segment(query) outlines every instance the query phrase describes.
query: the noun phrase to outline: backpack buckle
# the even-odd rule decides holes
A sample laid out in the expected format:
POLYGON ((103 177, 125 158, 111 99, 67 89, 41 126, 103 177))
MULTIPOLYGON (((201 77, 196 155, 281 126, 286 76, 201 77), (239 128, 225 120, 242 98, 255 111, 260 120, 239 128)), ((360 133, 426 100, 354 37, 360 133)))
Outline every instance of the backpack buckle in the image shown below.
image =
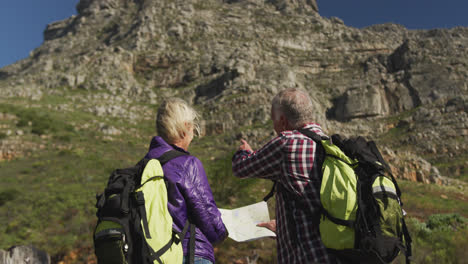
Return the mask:
POLYGON ((136 198, 136 202, 138 206, 144 205, 145 204, 145 200, 143 192, 139 191, 141 192, 137 192, 135 198, 136 198))

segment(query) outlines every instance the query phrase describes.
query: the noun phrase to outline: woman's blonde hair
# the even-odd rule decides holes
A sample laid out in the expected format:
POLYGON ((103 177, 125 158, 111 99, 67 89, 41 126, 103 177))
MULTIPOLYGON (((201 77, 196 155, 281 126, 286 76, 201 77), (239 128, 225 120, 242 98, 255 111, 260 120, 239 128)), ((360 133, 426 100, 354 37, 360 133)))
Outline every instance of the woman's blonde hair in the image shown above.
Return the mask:
POLYGON ((171 144, 174 143, 183 138, 183 133, 188 131, 187 124, 193 126, 194 131, 194 135, 198 136, 201 134, 199 120, 199 116, 197 112, 183 100, 179 98, 168 98, 159 106, 156 119, 156 128, 158 135, 162 137, 165 141, 171 144))

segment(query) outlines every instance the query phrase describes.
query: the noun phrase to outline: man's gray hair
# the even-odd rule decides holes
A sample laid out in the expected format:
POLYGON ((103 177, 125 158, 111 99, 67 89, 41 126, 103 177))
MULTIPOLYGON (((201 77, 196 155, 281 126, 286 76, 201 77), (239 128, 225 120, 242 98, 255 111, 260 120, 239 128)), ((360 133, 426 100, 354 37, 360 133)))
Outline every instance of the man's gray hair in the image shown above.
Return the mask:
POLYGON ((278 111, 284 115, 294 129, 299 129, 304 125, 313 121, 313 107, 312 102, 307 92, 300 88, 289 88, 281 91, 274 97, 272 101, 272 105, 273 111, 278 111))

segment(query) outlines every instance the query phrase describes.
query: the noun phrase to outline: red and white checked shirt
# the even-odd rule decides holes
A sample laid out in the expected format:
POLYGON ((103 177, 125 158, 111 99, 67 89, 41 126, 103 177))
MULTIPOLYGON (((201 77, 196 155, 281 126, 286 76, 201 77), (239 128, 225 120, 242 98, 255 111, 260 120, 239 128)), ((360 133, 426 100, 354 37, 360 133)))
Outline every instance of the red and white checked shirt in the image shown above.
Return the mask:
MULTIPOLYGON (((277 182, 276 203, 278 264, 287 264, 330 263, 330 258, 321 240, 319 231, 320 211, 320 199, 321 169, 317 162, 317 152, 316 143, 311 139, 295 130, 282 132, 279 136, 273 139, 259 150, 254 152, 242 150, 235 153, 232 162, 233 171, 234 175, 240 178, 249 178, 253 177, 273 180, 277 182)), ((324 135, 321 128, 318 124, 312 123, 303 127, 313 131, 320 135, 324 135)))

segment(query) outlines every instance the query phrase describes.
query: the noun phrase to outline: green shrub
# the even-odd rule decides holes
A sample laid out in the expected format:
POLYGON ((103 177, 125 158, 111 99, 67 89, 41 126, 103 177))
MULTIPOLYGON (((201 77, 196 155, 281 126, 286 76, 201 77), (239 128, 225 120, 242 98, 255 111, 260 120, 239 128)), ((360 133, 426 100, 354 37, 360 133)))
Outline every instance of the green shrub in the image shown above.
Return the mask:
MULTIPOLYGON (((464 263, 467 258, 466 246, 468 242, 468 236, 467 219, 457 214, 436 214, 428 217, 427 222, 421 222, 414 218, 409 218, 407 222, 413 241, 413 263, 464 263)), ((404 263, 401 257, 397 263, 404 263)))
POLYGON ((0 192, 0 206, 1 206, 7 202, 14 200, 14 199, 20 194, 18 190, 14 189, 10 189, 0 192))
POLYGON ((418 220, 414 218, 409 218, 407 222, 408 222, 408 226, 410 227, 411 231, 411 236, 416 237, 428 238, 431 236, 432 230, 428 228, 425 222, 421 222, 418 220))
POLYGON ((454 231, 460 229, 465 228, 467 223, 467 219, 463 217, 458 214, 434 214, 436 215, 431 215, 426 222, 427 227, 432 230, 450 231, 454 231))

